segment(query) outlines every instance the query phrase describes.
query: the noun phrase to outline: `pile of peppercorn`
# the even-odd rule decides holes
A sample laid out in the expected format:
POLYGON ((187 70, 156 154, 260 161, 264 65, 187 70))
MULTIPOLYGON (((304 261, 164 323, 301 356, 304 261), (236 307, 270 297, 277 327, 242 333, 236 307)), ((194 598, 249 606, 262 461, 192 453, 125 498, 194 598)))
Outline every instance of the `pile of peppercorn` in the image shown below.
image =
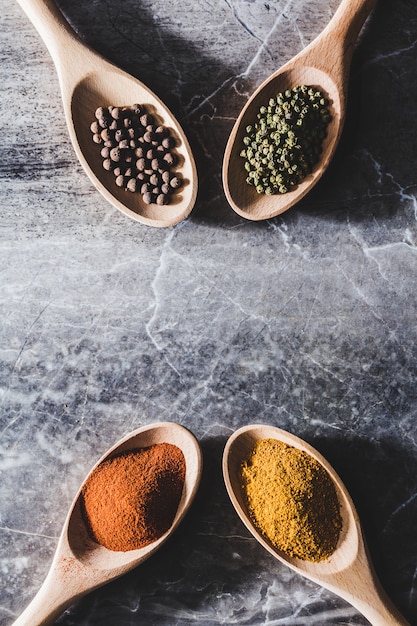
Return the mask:
POLYGON ((305 85, 301 85, 278 94, 275 98, 271 98, 266 106, 261 106, 254 124, 246 127, 246 135, 243 139, 244 147, 240 154, 245 160, 244 166, 247 173, 246 183, 255 186, 257 193, 274 194, 283 194, 294 188, 312 171, 314 166, 319 160, 322 149, 322 143, 327 133, 327 126, 330 121, 329 103, 322 93, 314 88, 305 85))
POLYGON ((156 124, 153 116, 148 113, 143 105, 135 104, 130 107, 119 107, 115 106, 99 107, 95 112, 96 119, 91 125, 92 138, 95 143, 101 146, 101 153, 104 169, 113 172, 116 185, 132 192, 140 192, 143 200, 146 204, 155 203, 159 205, 168 204, 172 193, 181 185, 182 181, 172 170, 178 160, 174 151, 175 141, 167 128, 156 124))

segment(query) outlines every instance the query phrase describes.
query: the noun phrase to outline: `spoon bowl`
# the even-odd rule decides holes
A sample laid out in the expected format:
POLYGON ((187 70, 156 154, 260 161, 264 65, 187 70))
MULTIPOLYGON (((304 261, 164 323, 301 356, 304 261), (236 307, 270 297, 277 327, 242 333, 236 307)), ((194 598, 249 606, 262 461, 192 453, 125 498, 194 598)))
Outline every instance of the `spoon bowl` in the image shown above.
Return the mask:
POLYGON ((191 505, 197 492, 202 472, 202 456, 200 446, 192 433, 184 427, 170 422, 162 422, 140 428, 127 435, 106 452, 96 463, 85 480, 97 466, 105 460, 124 452, 165 442, 175 445, 181 449, 185 457, 186 469, 185 481, 181 499, 175 517, 169 530, 155 541, 140 549, 124 552, 112 551, 97 543, 90 537, 82 514, 81 503, 82 484, 78 491, 65 521, 50 570, 42 586, 30 604, 15 622, 13 626, 45 626, 53 623, 62 612, 72 603, 87 593, 126 573, 143 562, 161 548, 181 522, 191 505))
POLYGON ((267 78, 256 90, 243 108, 234 125, 226 146, 223 163, 223 182, 225 194, 230 205, 238 214, 250 220, 263 220, 272 218, 286 211, 304 197, 318 181, 326 170, 336 150, 342 132, 346 114, 347 86, 351 60, 355 42, 366 18, 375 6, 378 0, 342 0, 332 19, 324 31, 308 46, 280 69, 267 78), (311 174, 304 179, 296 188, 284 194, 267 195, 257 193, 254 187, 246 183, 247 174, 244 168, 244 159, 240 156, 247 125, 253 125, 260 107, 279 93, 299 85, 308 85, 321 91, 329 99, 331 119, 327 129, 327 136, 322 145, 321 158, 311 174))
POLYGON ((247 528, 263 547, 276 558, 298 573, 335 593, 353 605, 375 626, 391 626, 398 625, 407 626, 408 622, 400 614, 386 595, 374 571, 362 532, 357 512, 346 488, 332 467, 318 451, 301 439, 281 429, 266 425, 250 425, 237 430, 229 439, 225 447, 223 458, 223 472, 226 488, 235 510, 247 528), (258 440, 269 438, 276 439, 305 452, 317 460, 326 470, 334 483, 339 502, 342 521, 342 530, 336 550, 329 559, 318 562, 307 561, 288 556, 273 545, 255 526, 250 516, 242 487, 241 464, 250 454, 258 440))
POLYGON ((187 217, 195 204, 198 186, 196 166, 190 146, 182 128, 171 112, 151 90, 138 80, 109 62, 83 43, 72 29, 53 0, 17 0, 38 31, 49 51, 56 67, 60 85, 64 111, 70 137, 79 160, 93 184, 110 203, 131 218, 147 225, 162 227, 174 225, 187 217), (167 127, 176 141, 175 151, 179 161, 175 168, 183 181, 182 187, 170 196, 171 200, 168 205, 145 204, 139 193, 132 193, 116 185, 113 174, 103 169, 99 146, 93 143, 90 125, 95 119, 94 114, 98 107, 113 105, 118 106, 129 106, 136 103, 144 105, 149 113, 154 116, 158 124, 167 127))

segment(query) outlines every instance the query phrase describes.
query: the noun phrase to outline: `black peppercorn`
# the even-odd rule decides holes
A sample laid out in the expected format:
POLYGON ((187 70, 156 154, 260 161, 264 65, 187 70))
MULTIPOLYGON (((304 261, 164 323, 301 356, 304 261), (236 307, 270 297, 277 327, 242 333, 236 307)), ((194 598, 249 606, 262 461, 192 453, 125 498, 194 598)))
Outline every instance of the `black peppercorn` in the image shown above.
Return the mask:
POLYGON ((120 159, 121 155, 121 151, 119 147, 115 147, 117 148, 112 148, 110 152, 110 158, 113 160, 111 161, 118 162, 120 159))
POLYGON ((165 137, 162 141, 162 146, 167 149, 172 148, 174 145, 173 139, 170 137, 165 137))
POLYGON ((106 112, 104 108, 102 107, 98 107, 95 112, 95 117, 99 120, 105 116, 106 114, 106 112))
POLYGON ((168 152, 163 156, 163 160, 170 166, 172 166, 175 162, 174 156, 172 153, 168 152))
POLYGON ((135 178, 130 178, 127 183, 126 186, 127 190, 128 190, 131 192, 135 192, 137 188, 137 182, 135 178))
POLYGON ((156 202, 159 205, 165 205, 167 200, 167 198, 165 194, 161 193, 157 195, 156 202))
POLYGON ((170 181, 170 185, 173 189, 177 189, 181 184, 181 182, 179 178, 175 176, 170 181))
POLYGON ((170 150, 175 146, 175 141, 166 127, 156 124, 152 115, 148 113, 142 105, 135 104, 130 107, 119 107, 111 105, 107 107, 98 107, 95 112, 95 120, 90 125, 93 141, 102 146, 100 152, 104 169, 113 172, 116 185, 130 192, 140 192, 144 203, 167 204, 171 195, 176 187, 180 185, 180 179, 171 173, 171 168, 176 162, 175 154, 170 150))
POLYGON ((111 136, 110 132, 108 128, 106 128, 102 130, 100 134, 103 141, 111 141, 111 136))
POLYGON ((98 120, 98 123, 101 128, 105 128, 109 127, 110 123, 110 120, 107 118, 103 117, 98 120))
POLYGON ((142 126, 146 127, 151 124, 153 123, 153 119, 151 115, 146 113, 140 117, 140 121, 142 125, 142 126))
POLYGON ((126 138, 126 132, 122 129, 117 129, 115 132, 115 138, 116 142, 120 142, 122 140, 126 138))

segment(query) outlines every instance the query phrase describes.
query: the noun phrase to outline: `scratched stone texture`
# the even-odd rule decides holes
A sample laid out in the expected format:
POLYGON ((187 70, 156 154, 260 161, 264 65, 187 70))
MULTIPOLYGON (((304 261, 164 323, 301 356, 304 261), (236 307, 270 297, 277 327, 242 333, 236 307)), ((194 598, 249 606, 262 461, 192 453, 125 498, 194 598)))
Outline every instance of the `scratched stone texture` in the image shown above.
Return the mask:
POLYGON ((77 160, 68 137, 54 65, 40 38, 18 4, 0 0, 0 80, 2 85, 0 171, 0 626, 10 626, 39 588, 47 572, 65 515, 81 480, 104 451, 129 431, 155 421, 172 420, 189 427, 200 440, 204 458, 203 480, 194 507, 171 541, 154 557, 129 574, 75 603, 57 620, 61 626, 170 625, 365 626, 368 621, 342 599, 295 574, 264 551, 241 524, 228 500, 221 475, 221 456, 227 438, 236 428, 251 423, 270 423, 307 439, 334 464, 357 506, 375 566, 386 591, 412 625, 417 623, 417 386, 417 80, 417 16, 414 0, 380 0, 360 39, 352 65, 347 119, 342 141, 330 169, 312 193, 290 211, 266 222, 252 223, 239 218, 228 205, 222 189, 221 162, 228 134, 243 104, 257 85, 318 35, 336 11, 339 0, 188 0, 181 2, 143 0, 59 0, 59 6, 80 37, 93 48, 146 83, 172 109, 188 135, 197 163, 200 185, 196 206, 188 219, 172 229, 156 229, 130 220, 107 203, 93 187, 77 160))

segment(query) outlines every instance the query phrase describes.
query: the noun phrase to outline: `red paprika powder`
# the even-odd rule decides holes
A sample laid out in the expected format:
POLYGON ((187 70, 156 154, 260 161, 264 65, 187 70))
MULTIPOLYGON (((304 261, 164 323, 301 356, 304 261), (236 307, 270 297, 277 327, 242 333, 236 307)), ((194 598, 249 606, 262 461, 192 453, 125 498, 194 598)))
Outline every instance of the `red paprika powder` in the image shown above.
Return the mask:
POLYGON ((113 551, 127 551, 141 548, 158 539, 170 528, 176 513, 181 498, 185 477, 185 458, 179 447, 168 443, 159 443, 149 447, 130 451, 106 460, 98 465, 87 480, 82 491, 82 503, 83 513, 91 536, 98 543, 113 551))

